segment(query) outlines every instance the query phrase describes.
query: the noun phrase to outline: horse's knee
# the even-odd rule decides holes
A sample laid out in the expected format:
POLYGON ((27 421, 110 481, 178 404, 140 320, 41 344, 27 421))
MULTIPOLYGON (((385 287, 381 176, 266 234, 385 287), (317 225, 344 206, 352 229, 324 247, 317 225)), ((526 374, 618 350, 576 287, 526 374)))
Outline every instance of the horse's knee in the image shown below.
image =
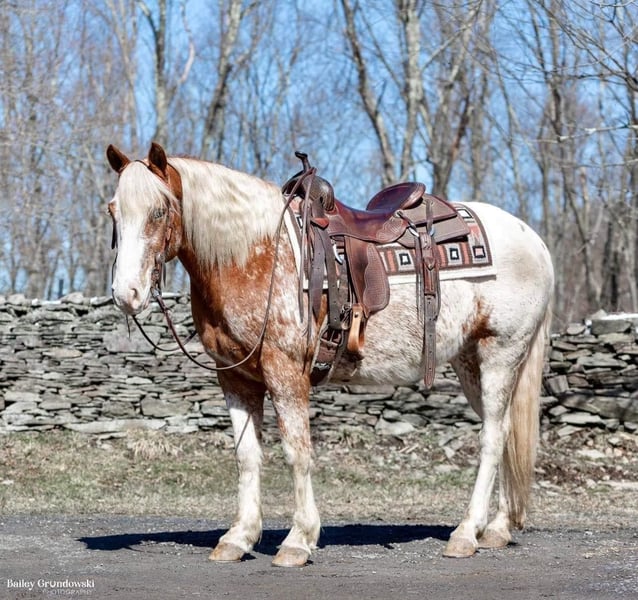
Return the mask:
POLYGON ((293 434, 290 430, 286 429, 286 434, 282 436, 282 446, 285 460, 293 469, 297 468, 303 470, 309 468, 312 457, 312 445, 309 427, 306 431, 302 430, 293 434))

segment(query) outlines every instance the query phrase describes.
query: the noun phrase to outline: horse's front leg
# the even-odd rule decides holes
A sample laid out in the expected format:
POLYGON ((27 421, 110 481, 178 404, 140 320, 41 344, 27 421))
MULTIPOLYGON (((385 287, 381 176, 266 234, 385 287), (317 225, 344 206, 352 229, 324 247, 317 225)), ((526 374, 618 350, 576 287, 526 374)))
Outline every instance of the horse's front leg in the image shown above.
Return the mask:
POLYGON ((263 409, 264 389, 259 385, 235 380, 229 376, 220 373, 220 382, 223 389, 233 428, 239 477, 238 490, 238 509, 236 518, 228 532, 222 536, 209 558, 214 561, 228 562, 241 560, 245 553, 249 553, 260 538, 262 530, 262 521, 260 477, 262 459, 261 442, 261 428, 263 420, 263 409))
POLYGON ((294 488, 295 508, 293 519, 293 525, 273 561, 273 566, 298 567, 305 565, 318 540, 320 531, 320 517, 315 503, 311 479, 312 457, 312 448, 309 419, 309 384, 306 378, 300 378, 297 370, 297 377, 293 376, 283 385, 271 390, 273 404, 277 414, 278 423, 282 438, 282 443, 286 459, 291 468, 294 488))

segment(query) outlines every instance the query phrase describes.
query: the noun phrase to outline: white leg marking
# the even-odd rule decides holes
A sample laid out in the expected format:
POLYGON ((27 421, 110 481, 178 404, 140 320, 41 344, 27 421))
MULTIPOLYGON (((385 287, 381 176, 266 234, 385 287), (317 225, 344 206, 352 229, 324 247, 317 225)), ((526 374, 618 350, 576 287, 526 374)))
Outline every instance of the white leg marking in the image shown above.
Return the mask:
POLYGON ((243 403, 231 397, 227 397, 227 404, 229 409, 234 432, 236 456, 239 473, 238 496, 238 510, 236 518, 230 530, 219 541, 229 543, 241 548, 244 552, 249 552, 261 536, 262 522, 260 476, 262 455, 259 433, 262 417, 261 410, 249 412, 243 403))

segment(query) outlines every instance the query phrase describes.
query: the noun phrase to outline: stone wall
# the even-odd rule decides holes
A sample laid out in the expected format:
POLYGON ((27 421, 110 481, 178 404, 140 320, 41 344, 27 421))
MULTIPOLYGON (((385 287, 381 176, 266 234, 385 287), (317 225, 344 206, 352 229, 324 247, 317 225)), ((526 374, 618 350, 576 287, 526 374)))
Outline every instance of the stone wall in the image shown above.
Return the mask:
MULTIPOLYGON (((73 293, 58 302, 30 301, 21 296, 0 297, 0 432, 64 428, 107 436, 120 435, 129 428, 138 427, 184 433, 200 430, 229 428, 230 422, 215 375, 192 364, 178 351, 160 353, 151 349, 132 322, 128 331, 125 319, 108 298, 86 298, 73 293)), ((609 316, 600 314, 587 323, 571 325, 564 334, 553 337, 542 405, 543 424, 557 426, 566 434, 581 426, 634 431, 638 428, 638 316, 609 316)), ((419 385, 408 387, 326 388, 312 394, 311 413, 314 429, 352 426, 373 428, 380 433, 401 435, 430 422, 475 428, 479 420, 468 406, 454 374, 448 366, 439 369, 433 390, 425 394, 419 385)), ((190 309, 187 297, 174 297, 167 299, 179 331, 186 337, 191 328, 190 309)), ((160 313, 154 310, 143 319, 149 337, 169 347, 174 347, 160 313)), ((208 361, 198 341, 189 344, 189 349, 203 361, 208 361)), ((274 414, 268 404, 265 427, 275 428, 274 414)))

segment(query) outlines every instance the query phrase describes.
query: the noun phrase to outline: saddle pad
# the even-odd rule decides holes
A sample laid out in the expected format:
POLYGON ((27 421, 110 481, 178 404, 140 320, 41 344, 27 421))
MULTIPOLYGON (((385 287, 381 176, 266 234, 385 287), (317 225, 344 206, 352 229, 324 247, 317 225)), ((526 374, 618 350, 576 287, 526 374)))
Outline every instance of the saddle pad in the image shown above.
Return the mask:
MULTIPOLYGON (((462 203, 453 203, 455 208, 468 226, 470 231, 468 238, 458 241, 445 242, 436 246, 439 260, 439 276, 441 280, 461 279, 491 276, 496 275, 496 269, 493 264, 489 240, 482 223, 471 209, 462 203)), ((391 284, 407 282, 413 282, 416 275, 414 251, 406 248, 398 243, 393 243, 378 247, 391 284)))
MULTIPOLYGON (((463 203, 452 203, 469 227, 470 233, 467 240, 453 241, 436 245, 439 258, 439 279, 444 280, 474 278, 497 275, 493 263, 488 237, 482 224, 475 213, 463 203)), ((414 282, 416 276, 414 251, 396 243, 377 246, 389 278, 390 285, 403 283, 414 282)), ((286 213, 284 221, 293 250, 298 271, 301 271, 301 253, 300 248, 302 219, 299 213, 299 202, 293 201, 286 213)), ((307 281, 304 276, 304 288, 307 289, 307 281)))

